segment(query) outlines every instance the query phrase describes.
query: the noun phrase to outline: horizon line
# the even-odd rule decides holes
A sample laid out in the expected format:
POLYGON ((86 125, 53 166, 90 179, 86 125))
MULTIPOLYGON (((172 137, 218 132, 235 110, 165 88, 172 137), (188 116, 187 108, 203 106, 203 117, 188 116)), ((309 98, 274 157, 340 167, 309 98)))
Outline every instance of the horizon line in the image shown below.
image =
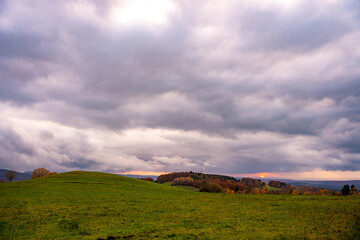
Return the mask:
MULTIPOLYGON (((318 169, 313 171, 301 172, 268 172, 246 173, 212 173, 214 172, 204 173, 205 174, 213 174, 229 176, 234 177, 245 177, 263 179, 289 180, 308 181, 359 181, 360 171, 326 171, 318 169)), ((122 172, 117 172, 114 174, 127 175, 154 176, 158 176, 164 174, 173 173, 171 172, 164 172, 133 170, 132 171, 122 172)))

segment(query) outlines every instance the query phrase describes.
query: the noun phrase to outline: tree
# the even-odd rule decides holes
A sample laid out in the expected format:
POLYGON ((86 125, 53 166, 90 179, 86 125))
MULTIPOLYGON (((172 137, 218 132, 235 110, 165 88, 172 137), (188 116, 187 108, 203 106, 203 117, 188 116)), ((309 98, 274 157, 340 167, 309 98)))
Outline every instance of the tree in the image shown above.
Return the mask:
POLYGON ((349 195, 350 191, 350 188, 348 184, 344 185, 341 191, 342 195, 349 195))
POLYGON ((300 193, 300 188, 298 187, 296 187, 294 191, 293 189, 292 195, 299 195, 300 193))
POLYGON ((31 178, 35 178, 42 177, 49 175, 50 171, 44 168, 38 168, 34 170, 32 174, 31 178))
POLYGON ((12 181, 17 175, 15 171, 9 171, 5 173, 4 176, 4 177, 10 181, 11 183, 12 181))
POLYGON ((173 185, 178 185, 189 186, 193 186, 195 181, 194 180, 193 178, 189 177, 181 177, 173 179, 172 184, 173 185))
POLYGON ((351 189, 349 193, 351 195, 357 195, 358 193, 357 188, 353 185, 351 185, 351 189))

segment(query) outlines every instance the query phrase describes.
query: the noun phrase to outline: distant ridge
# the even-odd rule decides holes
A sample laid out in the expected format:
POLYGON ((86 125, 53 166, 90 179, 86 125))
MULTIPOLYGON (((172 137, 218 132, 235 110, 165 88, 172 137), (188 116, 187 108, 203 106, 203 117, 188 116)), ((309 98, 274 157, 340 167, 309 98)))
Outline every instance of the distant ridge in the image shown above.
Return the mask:
POLYGON ((282 179, 263 179, 261 180, 267 183, 272 180, 285 182, 292 185, 297 186, 309 186, 314 187, 331 189, 340 191, 344 185, 348 184, 349 186, 354 185, 359 188, 360 186, 360 180, 331 181, 314 181, 302 180, 282 179))
MULTIPOLYGON (((23 172, 23 173, 15 171, 13 172, 16 172, 16 177, 12 180, 15 181, 21 181, 30 179, 32 174, 31 172, 23 172)), ((0 180, 4 181, 8 181, 7 180, 4 176, 5 173, 9 171, 12 171, 14 170, 0 169, 0 180)))

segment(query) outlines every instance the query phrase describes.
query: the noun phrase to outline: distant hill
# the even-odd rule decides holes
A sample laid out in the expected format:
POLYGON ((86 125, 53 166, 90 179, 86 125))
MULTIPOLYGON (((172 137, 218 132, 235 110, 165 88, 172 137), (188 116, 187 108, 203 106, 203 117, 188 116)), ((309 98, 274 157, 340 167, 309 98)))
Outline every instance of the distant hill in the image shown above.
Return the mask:
POLYGON ((348 184, 350 187, 353 183, 356 187, 360 187, 360 180, 340 181, 303 181, 291 180, 287 180, 287 183, 297 186, 309 186, 321 188, 326 188, 340 191, 344 185, 348 184))
POLYGON ((296 186, 307 186, 320 188, 324 188, 336 190, 340 191, 344 185, 348 184, 349 186, 354 185, 359 188, 360 186, 360 180, 339 181, 311 181, 301 180, 281 179, 263 179, 263 181, 268 183, 269 181, 274 180, 285 182, 291 185, 296 186))
MULTIPOLYGON (((20 181, 27 180, 31 178, 32 172, 22 172, 24 173, 13 171, 16 172, 16 176, 14 180, 13 178, 13 181, 20 181)), ((7 181, 7 180, 4 176, 5 173, 11 170, 4 169, 0 169, 0 180, 7 181)))

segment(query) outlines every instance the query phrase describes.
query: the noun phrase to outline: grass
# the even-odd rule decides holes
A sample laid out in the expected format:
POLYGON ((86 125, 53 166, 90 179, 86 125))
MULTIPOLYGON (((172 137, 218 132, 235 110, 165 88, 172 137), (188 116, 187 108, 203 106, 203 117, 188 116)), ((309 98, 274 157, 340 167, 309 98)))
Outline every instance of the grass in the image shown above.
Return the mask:
POLYGON ((282 189, 280 188, 273 187, 268 185, 269 189, 273 191, 280 190, 282 189))
MULTIPOLYGON (((173 185, 173 187, 176 187, 188 190, 198 192, 196 191, 200 191, 198 189, 192 186, 187 186, 177 185, 173 185)), ((172 186, 172 182, 171 181, 167 182, 163 183, 163 184, 168 186, 172 186)))
POLYGON ((12 183, 0 183, 0 239, 106 239, 110 236, 131 239, 147 239, 151 238, 166 239, 360 239, 360 199, 357 195, 352 197, 326 196, 257 195, 214 194, 188 191, 180 188, 109 174, 90 172, 71 172, 51 176, 44 178, 12 183))

